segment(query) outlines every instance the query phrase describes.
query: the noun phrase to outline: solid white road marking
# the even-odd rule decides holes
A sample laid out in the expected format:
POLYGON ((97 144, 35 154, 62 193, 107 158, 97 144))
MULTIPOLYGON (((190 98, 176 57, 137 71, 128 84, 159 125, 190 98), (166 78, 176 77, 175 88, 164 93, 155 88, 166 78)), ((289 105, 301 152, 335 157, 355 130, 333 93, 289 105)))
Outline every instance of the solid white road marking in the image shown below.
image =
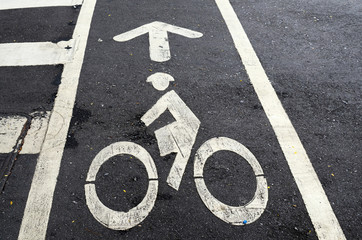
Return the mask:
POLYGON ((36 154, 40 152, 45 136, 47 130, 50 112, 45 112, 43 115, 37 112, 30 115, 33 115, 30 126, 24 139, 24 143, 21 149, 20 154, 36 154))
POLYGON ((73 34, 73 38, 78 40, 74 56, 74 60, 70 63, 65 63, 62 75, 62 80, 59 86, 53 109, 50 118, 46 135, 37 163, 27 201, 18 239, 45 239, 49 217, 52 205, 53 197, 65 144, 73 109, 82 65, 88 37, 91 22, 95 6, 96 0, 85 0, 82 6, 75 29, 73 34))
POLYGON ((2 0, 0 6, 0 10, 16 9, 27 8, 47 7, 64 6, 70 6, 81 5, 83 1, 84 0, 2 0))
POLYGON ((228 0, 215 0, 216 3, 225 21, 243 63, 260 101, 271 124, 287 161, 290 169, 299 189, 316 232, 319 239, 345 239, 343 232, 327 198, 323 188, 304 148, 291 122, 275 92, 244 30, 233 8, 228 0))
POLYGON ((87 177, 87 182, 93 182, 96 180, 96 176, 101 166, 110 158, 117 155, 129 154, 135 157, 143 163, 146 168, 148 174, 149 182, 147 193, 141 202, 135 207, 126 212, 112 210, 104 205, 99 199, 96 192, 95 184, 91 183, 85 184, 85 190, 86 202, 92 214, 100 223, 108 228, 115 230, 127 230, 141 223, 148 215, 155 203, 157 196, 158 189, 157 170, 154 162, 151 156, 144 148, 137 144, 130 142, 118 142, 110 145, 100 151, 96 156, 92 162, 87 177))
POLYGON ((174 81, 174 79, 171 75, 164 73, 155 73, 147 78, 146 82, 151 82, 154 88, 160 91, 166 90, 169 85, 169 82, 174 81))
POLYGON ((8 153, 12 152, 17 143, 27 121, 27 118, 22 116, 11 116, 7 117, 4 117, 0 118, 0 153, 8 153))
POLYGON ((167 184, 177 190, 178 190, 180 184, 188 161, 191 153, 192 147, 195 141, 198 130, 200 125, 200 121, 177 94, 176 92, 172 90, 163 95, 152 108, 147 111, 142 117, 141 120, 148 126, 159 117, 164 112, 168 109, 175 119, 176 121, 161 128, 155 131, 157 141, 161 156, 165 156, 171 153, 177 153, 169 174, 167 180, 167 184))
POLYGON ((0 44, 0 66, 19 66, 42 65, 50 65, 63 64, 72 61, 74 53, 75 41, 71 40, 69 41, 62 41, 57 43, 45 42, 39 42, 17 43, 6 43, 0 44))
POLYGON ((237 141, 224 137, 217 138, 213 138, 204 143, 198 150, 195 156, 194 167, 194 174, 196 186, 199 194, 206 207, 216 216, 226 222, 235 225, 249 224, 256 221, 261 216, 265 209, 268 201, 268 195, 267 182, 262 169, 259 163, 255 157, 247 148, 237 141), (252 168, 256 177, 256 191, 252 200, 243 206, 239 206, 237 207, 228 205, 221 202, 212 195, 207 188, 203 176, 203 169, 208 158, 218 151, 231 151, 243 157, 249 164, 252 168))
POLYGON ((171 25, 166 23, 156 21, 151 23, 150 23, 129 31, 116 36, 113 38, 115 41, 122 42, 128 41, 144 34, 149 33, 149 44, 150 56, 151 60, 159 62, 164 62, 170 60, 171 56, 169 43, 168 36, 167 32, 169 32, 183 36, 189 38, 200 38, 204 34, 184 28, 171 25))

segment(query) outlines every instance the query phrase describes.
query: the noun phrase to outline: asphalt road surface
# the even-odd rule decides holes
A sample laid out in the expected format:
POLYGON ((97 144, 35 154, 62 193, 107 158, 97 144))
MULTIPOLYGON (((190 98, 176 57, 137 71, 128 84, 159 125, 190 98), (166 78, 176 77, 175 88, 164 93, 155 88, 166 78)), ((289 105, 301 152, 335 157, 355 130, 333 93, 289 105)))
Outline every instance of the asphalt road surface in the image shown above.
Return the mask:
POLYGON ((57 1, 6 1, 0 3, 0 185, 0 239, 311 239, 362 239, 362 187, 361 83, 362 63, 362 2, 357 0, 337 1, 297 1, 161 0, 115 1, 111 0, 57 1))

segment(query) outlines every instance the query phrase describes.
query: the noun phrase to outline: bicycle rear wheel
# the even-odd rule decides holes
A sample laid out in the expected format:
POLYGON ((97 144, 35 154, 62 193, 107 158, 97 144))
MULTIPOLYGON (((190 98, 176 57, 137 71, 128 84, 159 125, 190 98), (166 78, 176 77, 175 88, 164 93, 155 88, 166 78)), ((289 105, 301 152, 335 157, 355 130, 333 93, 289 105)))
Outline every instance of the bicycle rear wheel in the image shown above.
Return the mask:
POLYGON ((112 210, 103 204, 98 197, 96 191, 95 183, 89 183, 85 184, 85 193, 87 206, 96 220, 106 227, 115 230, 127 230, 141 223, 148 215, 154 206, 155 201, 157 197, 158 187, 158 177, 155 164, 150 154, 140 145, 130 142, 118 142, 110 145, 101 150, 96 156, 92 162, 86 180, 88 182, 93 182, 96 180, 96 176, 101 166, 110 158, 117 155, 128 154, 133 156, 140 160, 145 166, 148 174, 149 184, 146 195, 142 201, 135 207, 126 212, 112 210))

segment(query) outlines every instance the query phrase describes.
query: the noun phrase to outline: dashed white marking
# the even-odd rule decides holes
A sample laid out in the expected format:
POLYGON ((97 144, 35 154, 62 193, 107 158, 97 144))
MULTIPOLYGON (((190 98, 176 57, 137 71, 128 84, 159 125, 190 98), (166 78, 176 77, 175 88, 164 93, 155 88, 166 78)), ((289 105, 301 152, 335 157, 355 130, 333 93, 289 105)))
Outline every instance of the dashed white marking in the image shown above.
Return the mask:
POLYGON ((24 143, 20 152, 22 154, 36 154, 40 152, 42 144, 43 144, 48 125, 49 118, 50 112, 43 113, 45 114, 36 113, 30 114, 34 116, 33 117, 30 126, 24 139, 24 143))
POLYGON ((171 153, 177 153, 169 174, 167 179, 167 183, 176 190, 178 190, 180 184, 188 161, 191 153, 192 147, 195 141, 198 130, 200 125, 200 121, 177 94, 176 92, 172 90, 163 95, 150 110, 149 110, 142 116, 141 120, 148 126, 158 118, 164 112, 168 109, 175 119, 176 121, 161 128, 155 131, 157 141, 161 156, 165 156, 171 153))
POLYGON ((75 41, 71 40, 69 41, 62 41, 58 43, 44 42, 18 43, 6 43, 0 44, 0 66, 19 66, 42 65, 50 65, 63 64, 72 61, 74 53, 75 41))
POLYGON ((8 117, 4 117, 0 118, 0 153, 8 153, 12 152, 17 143, 18 140, 27 121, 27 118, 22 116, 10 116, 8 117))
POLYGON ((319 239, 345 239, 343 232, 327 198, 322 186, 305 150, 288 116, 282 106, 247 36, 237 16, 228 0, 215 0, 216 3, 224 19, 247 72, 261 103, 277 137, 290 169, 299 189, 316 232, 319 239))
POLYGON ((265 209, 268 201, 268 194, 267 183, 262 169, 259 163, 255 157, 247 148, 237 141, 224 137, 212 138, 203 144, 196 153, 194 165, 194 174, 196 186, 199 194, 202 200, 207 207, 215 216, 228 223, 235 225, 240 225, 249 224, 256 221, 261 216, 265 209), (207 188, 203 176, 203 169, 208 158, 218 151, 231 151, 243 157, 249 164, 252 168, 256 177, 256 191, 252 200, 243 206, 231 206, 221 202, 213 196, 207 188))
POLYGON ((0 10, 16 9, 27 8, 47 7, 64 6, 70 6, 81 5, 83 1, 84 0, 2 0, 0 6, 0 10))
POLYGON ((91 22, 95 6, 96 0, 85 0, 80 12, 76 26, 73 34, 73 38, 78 40, 73 61, 64 65, 61 82, 50 118, 47 132, 45 138, 37 163, 27 201, 18 239, 45 239, 49 217, 52 205, 53 197, 65 144, 73 109, 82 65, 88 37, 91 22))
POLYGON ((92 162, 87 177, 87 182, 93 182, 96 180, 96 176, 101 166, 110 158, 117 155, 128 154, 135 157, 143 163, 148 173, 149 183, 148 189, 146 195, 142 201, 135 207, 126 212, 112 210, 104 205, 99 199, 97 195, 94 183, 85 184, 85 188, 86 202, 92 214, 100 223, 108 228, 116 230, 127 230, 141 223, 148 215, 155 203, 157 196, 158 187, 157 172, 155 164, 151 156, 144 148, 137 144, 130 142, 118 142, 110 145, 100 151, 96 156, 92 162))
POLYGON ((150 56, 151 60, 159 62, 164 62, 170 60, 171 56, 169 43, 168 36, 168 32, 181 35, 185 37, 192 38, 200 38, 204 34, 184 28, 171 25, 166 23, 155 21, 132 30, 118 35, 113 38, 116 41, 123 42, 128 41, 144 34, 149 33, 149 44, 150 56))

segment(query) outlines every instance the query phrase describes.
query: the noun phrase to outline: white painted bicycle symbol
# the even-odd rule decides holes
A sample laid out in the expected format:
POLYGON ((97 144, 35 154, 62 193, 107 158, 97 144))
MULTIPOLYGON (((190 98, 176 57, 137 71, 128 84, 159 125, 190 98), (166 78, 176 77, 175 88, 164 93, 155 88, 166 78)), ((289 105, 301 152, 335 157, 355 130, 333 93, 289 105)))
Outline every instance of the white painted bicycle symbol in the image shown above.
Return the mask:
MULTIPOLYGON (((141 223, 149 214, 154 206, 157 197, 158 187, 158 175, 154 161, 149 153, 141 146, 132 142, 123 141, 111 144, 100 151, 93 160, 89 169, 85 186, 86 201, 91 213, 100 223, 108 228, 116 230, 127 230, 141 223), (126 212, 113 210, 104 205, 97 196, 95 184, 97 174, 101 166, 112 157, 124 154, 132 155, 143 163, 147 171, 149 182, 147 193, 141 202, 135 207, 126 212)), ((225 137, 211 138, 200 146, 196 153, 194 161, 194 179, 198 193, 206 207, 217 217, 226 222, 233 225, 240 225, 253 223, 259 218, 266 208, 268 197, 267 183, 262 169, 257 159, 244 145, 232 139, 225 137), (231 151, 245 159, 253 169, 256 179, 256 191, 251 201, 242 206, 231 206, 223 203, 214 197, 207 188, 203 176, 204 167, 209 157, 220 151, 231 151)), ((172 114, 176 121, 155 131, 156 137, 161 157, 172 153, 177 153, 166 182, 173 188, 178 190, 197 135, 200 124, 199 120, 175 91, 169 91, 158 100, 155 105, 144 114, 141 119, 147 127, 151 124, 167 110, 172 114)), ((152 28, 154 37, 153 41, 157 41, 157 36, 161 36, 168 42, 165 30, 178 33, 188 37, 202 37, 201 33, 158 22, 156 22, 114 37, 119 40, 123 37, 128 40, 139 35, 138 31, 144 34, 148 28, 152 28), (158 34, 157 30, 162 31, 163 34, 158 34)), ((147 79, 157 90, 162 91, 168 87, 170 81, 174 81, 173 77, 164 73, 155 73, 147 79)), ((167 52, 161 52, 158 56, 156 48, 152 51, 155 61, 167 61, 170 57, 169 50, 167 46, 167 52)))

